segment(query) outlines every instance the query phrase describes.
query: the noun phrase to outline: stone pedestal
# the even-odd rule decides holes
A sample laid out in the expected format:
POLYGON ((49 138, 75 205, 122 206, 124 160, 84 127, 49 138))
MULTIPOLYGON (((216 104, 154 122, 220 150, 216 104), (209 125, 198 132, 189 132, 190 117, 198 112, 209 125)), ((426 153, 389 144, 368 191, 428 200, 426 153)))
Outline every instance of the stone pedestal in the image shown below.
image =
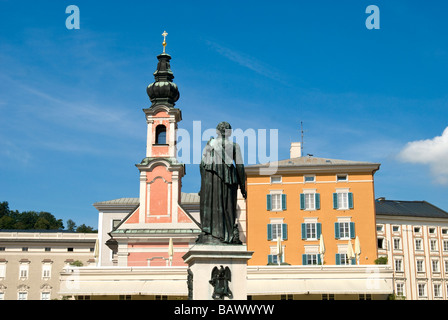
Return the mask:
MULTIPOLYGON (((193 300, 213 300, 212 296, 215 288, 209 283, 212 278, 212 271, 214 267, 220 268, 221 266, 229 268, 231 273, 231 280, 228 285, 233 295, 233 300, 247 300, 247 262, 252 256, 253 252, 248 252, 246 246, 242 245, 210 245, 196 244, 182 257, 188 265, 193 277, 192 286, 192 296, 193 300)), ((227 300, 226 296, 224 299, 227 300)))

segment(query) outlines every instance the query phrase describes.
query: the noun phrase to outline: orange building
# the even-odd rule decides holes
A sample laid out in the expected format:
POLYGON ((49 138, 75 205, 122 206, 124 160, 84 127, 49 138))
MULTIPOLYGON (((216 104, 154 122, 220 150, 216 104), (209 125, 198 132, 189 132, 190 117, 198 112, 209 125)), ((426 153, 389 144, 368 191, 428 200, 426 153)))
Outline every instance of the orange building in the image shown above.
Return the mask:
POLYGON ((377 249, 374 192, 374 174, 381 165, 376 163, 328 159, 307 156, 303 157, 297 150, 297 143, 291 146, 292 154, 290 159, 265 164, 246 167, 247 181, 247 249, 255 252, 248 265, 263 265, 280 263, 294 265, 318 265, 373 264, 377 256, 377 249), (277 166, 276 174, 271 175, 261 175, 260 170, 269 166, 277 166), (350 254, 350 247, 359 254, 350 254), (278 241, 279 236, 281 240, 280 246, 278 241), (324 244, 321 250, 321 240, 324 244))

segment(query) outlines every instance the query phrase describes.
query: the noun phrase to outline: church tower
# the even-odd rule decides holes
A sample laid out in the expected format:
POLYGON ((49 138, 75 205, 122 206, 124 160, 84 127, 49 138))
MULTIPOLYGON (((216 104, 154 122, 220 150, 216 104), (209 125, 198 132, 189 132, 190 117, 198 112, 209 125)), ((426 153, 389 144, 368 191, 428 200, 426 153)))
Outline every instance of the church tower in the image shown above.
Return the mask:
POLYGON ((157 56, 158 60, 157 69, 154 73, 155 81, 148 86, 146 91, 152 104, 149 108, 143 109, 146 117, 147 131, 146 156, 140 164, 136 165, 140 172, 140 202, 139 223, 174 223, 181 222, 177 213, 177 209, 181 193, 181 180, 185 173, 185 166, 177 161, 176 136, 177 123, 182 120, 181 110, 174 107, 176 102, 179 98, 179 91, 176 84, 172 82, 174 75, 170 68, 171 56, 164 52, 157 56))
MULTIPOLYGON (((165 52, 166 42, 164 38, 164 48, 163 53, 157 56, 158 61, 157 69, 154 73, 154 82, 149 84, 146 91, 151 102, 150 107, 143 109, 146 118, 147 130, 146 157, 136 166, 140 172, 140 181, 139 204, 128 216, 124 218, 116 229, 109 233, 117 243, 118 266, 144 266, 169 265, 185 265, 181 257, 195 240, 199 232, 198 224, 188 211, 181 204, 182 195, 181 190, 182 178, 185 174, 185 165, 178 162, 177 157, 176 143, 177 139, 176 133, 177 125, 182 119, 181 109, 174 107, 179 98, 179 91, 177 85, 173 82, 174 76, 170 66, 171 56, 165 52)), ((166 37, 167 33, 163 32, 162 36, 166 37)))

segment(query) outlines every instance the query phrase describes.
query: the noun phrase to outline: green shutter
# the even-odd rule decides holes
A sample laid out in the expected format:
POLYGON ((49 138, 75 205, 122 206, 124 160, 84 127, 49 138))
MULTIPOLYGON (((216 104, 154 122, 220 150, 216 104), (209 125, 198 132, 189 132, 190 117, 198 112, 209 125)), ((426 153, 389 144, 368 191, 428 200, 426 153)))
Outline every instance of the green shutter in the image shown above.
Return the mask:
POLYGON ((341 263, 341 258, 339 253, 336 253, 335 262, 336 260, 336 265, 340 265, 341 263))
POLYGON ((340 233, 339 224, 337 221, 335 224, 335 238, 338 239, 340 238, 340 233))
POLYGON ((271 202, 271 196, 269 193, 267 196, 267 210, 270 211, 271 211, 272 207, 271 202))
POLYGON ((287 224, 282 224, 282 236, 283 240, 287 240, 287 224))
POLYGON ((306 238, 306 225, 307 224, 303 223, 301 225, 301 232, 302 240, 306 240, 307 236, 306 238))
POLYGON ((321 194, 317 193, 315 195, 315 206, 316 210, 319 210, 320 208, 320 195, 321 194))
POLYGON ((269 224, 267 226, 267 238, 268 240, 272 240, 272 226, 273 225, 269 224))
POLYGON ((334 209, 338 209, 338 197, 337 193, 333 193, 333 207, 334 209))
POLYGON ((307 265, 307 254, 302 254, 302 265, 307 265))
POLYGON ((316 226, 316 231, 317 239, 320 239, 321 233, 321 223, 317 223, 316 226))
POLYGON ((351 261, 351 265, 356 265, 356 258, 352 258, 351 261))
POLYGON ((300 194, 300 209, 303 210, 305 209, 305 196, 302 192, 302 194, 300 194))
POLYGON ((273 264, 273 255, 268 255, 268 264, 273 264))
POLYGON ((350 238, 354 239, 355 237, 355 224, 354 222, 350 222, 350 238))
POLYGON ((321 254, 317 254, 317 261, 318 265, 322 265, 321 256, 321 254))
POLYGON ((348 194, 348 198, 349 208, 352 209, 353 209, 354 205, 353 207, 353 193, 349 192, 348 194))
POLYGON ((286 194, 282 194, 282 210, 286 210, 286 194))

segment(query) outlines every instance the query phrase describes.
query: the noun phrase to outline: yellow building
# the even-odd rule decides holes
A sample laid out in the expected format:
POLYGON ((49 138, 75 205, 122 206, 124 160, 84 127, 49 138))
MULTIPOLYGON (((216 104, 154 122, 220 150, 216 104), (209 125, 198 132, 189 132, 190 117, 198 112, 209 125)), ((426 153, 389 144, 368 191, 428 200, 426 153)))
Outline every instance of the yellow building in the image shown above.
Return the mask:
POLYGON ((308 156, 302 157, 295 142, 291 149, 291 159, 260 165, 246 166, 247 182, 247 249, 255 252, 248 265, 284 264, 297 265, 336 265, 359 264, 372 265, 377 258, 377 249, 374 194, 374 173, 379 169, 380 164, 367 162, 327 159, 308 156), (263 169, 277 167, 275 174, 263 175, 263 169), (359 254, 350 254, 350 248, 359 254), (324 250, 320 249, 322 240, 324 250), (281 237, 281 246, 277 241, 281 237), (278 247, 282 250, 278 256, 278 247))

